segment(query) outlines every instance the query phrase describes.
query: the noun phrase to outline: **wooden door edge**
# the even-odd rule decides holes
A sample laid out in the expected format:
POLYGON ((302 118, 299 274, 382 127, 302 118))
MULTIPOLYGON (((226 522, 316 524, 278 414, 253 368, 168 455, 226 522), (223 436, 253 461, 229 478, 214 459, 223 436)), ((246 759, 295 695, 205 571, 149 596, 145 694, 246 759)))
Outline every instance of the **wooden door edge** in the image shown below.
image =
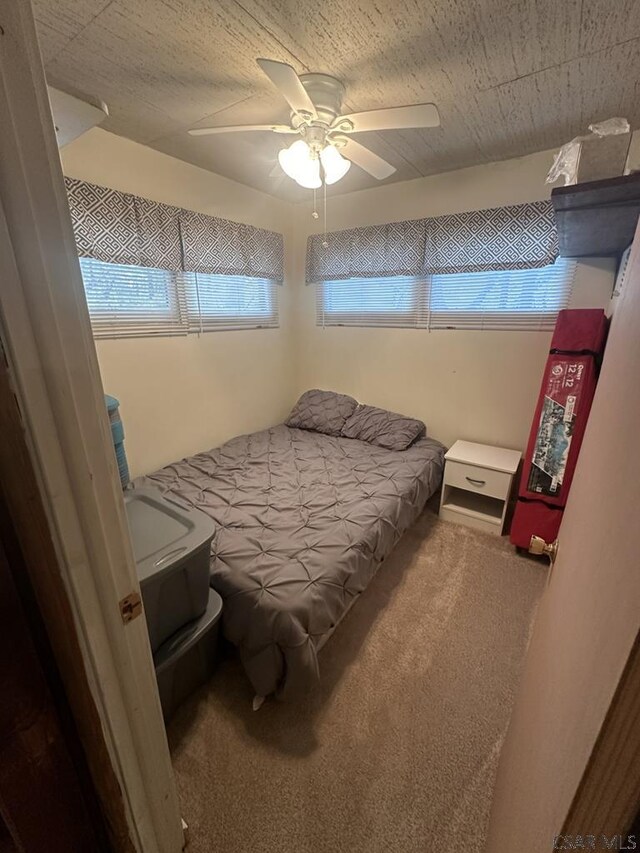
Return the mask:
POLYGON ((65 677, 65 689, 101 805, 112 848, 123 853, 132 853, 135 849, 130 837, 122 790, 115 774, 98 712, 83 663, 83 656, 74 626, 73 612, 67 594, 34 470, 26 443, 18 405, 10 384, 8 369, 4 359, 0 341, 0 478, 1 502, 5 507, 15 538, 14 544, 25 570, 54 655, 65 677))
MULTIPOLYGON (((80 657, 66 662, 71 667, 82 664, 125 812, 128 834, 135 850, 151 853, 176 853, 182 849, 183 839, 178 800, 144 619, 138 618, 123 626, 118 600, 139 588, 112 446, 102 389, 31 7, 28 0, 0 0, 0 281, 0 332, 8 359, 11 384, 22 419, 22 426, 57 561, 58 581, 64 588, 72 617, 55 614, 77 638, 80 657)), ((72 681, 54 649, 67 690, 71 691, 72 681)), ((55 600, 48 602, 35 590, 46 622, 45 606, 58 606, 55 600)))
POLYGON ((638 633, 580 782, 562 828, 562 837, 569 838, 579 835, 594 835, 602 842, 601 836, 626 835, 640 806, 640 633, 638 633))

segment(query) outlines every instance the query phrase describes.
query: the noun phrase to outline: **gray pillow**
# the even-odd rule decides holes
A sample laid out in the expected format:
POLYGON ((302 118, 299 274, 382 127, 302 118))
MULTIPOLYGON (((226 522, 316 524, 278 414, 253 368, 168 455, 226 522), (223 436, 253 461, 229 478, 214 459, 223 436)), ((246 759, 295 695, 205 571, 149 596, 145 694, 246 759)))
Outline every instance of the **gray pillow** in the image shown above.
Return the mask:
POLYGON ((346 421, 356 410, 357 402, 354 398, 333 392, 313 389, 304 393, 299 399, 285 422, 287 426, 301 429, 312 430, 331 435, 339 436, 346 421))
POLYGON ((376 407, 360 404, 354 413, 347 421, 342 430, 342 436, 368 442, 393 450, 405 450, 419 437, 426 433, 426 428, 423 422, 376 407))

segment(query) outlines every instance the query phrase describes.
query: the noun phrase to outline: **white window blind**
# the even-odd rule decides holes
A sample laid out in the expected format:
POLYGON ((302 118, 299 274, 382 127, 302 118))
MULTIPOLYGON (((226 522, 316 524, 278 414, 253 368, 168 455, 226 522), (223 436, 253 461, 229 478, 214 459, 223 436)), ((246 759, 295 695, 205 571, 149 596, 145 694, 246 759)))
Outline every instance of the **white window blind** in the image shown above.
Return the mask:
POLYGON ((555 263, 538 269, 517 270, 432 276, 430 283, 430 329, 509 329, 538 330, 553 329, 559 311, 568 307, 577 262, 560 257, 555 263))
POLYGON ((89 258, 79 258, 94 336, 98 338, 186 334, 186 310, 175 275, 168 271, 122 264, 109 263, 89 258))
POLYGON ((216 330, 278 327, 279 322, 278 311, 278 285, 269 280, 239 276, 225 276, 197 273, 181 275, 185 280, 189 329, 196 332, 216 330))
POLYGON ((115 264, 88 258, 79 258, 93 331, 95 338, 174 335, 217 330, 278 327, 277 285, 269 280, 237 276, 223 276, 188 273, 177 273, 125 264, 115 264))
POLYGON ((426 327, 428 319, 428 306, 427 293, 422 280, 412 277, 386 277, 382 278, 358 278, 323 282, 317 286, 316 295, 317 325, 373 326, 382 327, 426 327))
POLYGON ((403 278, 353 279, 323 282, 317 286, 317 325, 382 326, 411 327, 435 329, 505 329, 538 330, 553 329, 559 310, 568 307, 575 273, 576 261, 560 257, 554 264, 537 269, 437 275, 421 279, 403 278))

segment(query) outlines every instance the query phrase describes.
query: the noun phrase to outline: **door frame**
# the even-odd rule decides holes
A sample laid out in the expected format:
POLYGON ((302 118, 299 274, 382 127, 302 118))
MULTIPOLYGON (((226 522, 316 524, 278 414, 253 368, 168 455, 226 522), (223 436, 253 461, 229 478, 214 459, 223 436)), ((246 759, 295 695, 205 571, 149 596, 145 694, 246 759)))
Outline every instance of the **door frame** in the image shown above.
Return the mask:
MULTIPOLYGON (((563 838, 585 835, 585 827, 595 826, 600 833, 608 837, 633 831, 632 824, 640 808, 640 634, 638 633, 613 697, 561 831, 563 838)), ((634 841, 640 843, 639 835, 634 841)))
POLYGON ((640 623, 637 610, 639 589, 637 569, 640 532, 633 518, 640 495, 640 458, 635 450, 634 431, 640 406, 637 382, 631 386, 625 368, 631 373, 640 365, 637 329, 640 306, 640 222, 630 254, 626 284, 616 302, 599 380, 558 539, 558 555, 538 610, 510 723, 500 758, 488 831, 486 853, 507 853, 516 848, 539 851, 558 849, 636 849, 626 843, 626 834, 636 832, 640 805, 640 623), (598 541, 586 536, 587 524, 596 524, 602 535, 598 541), (602 515, 600 523, 587 513, 602 515))
POLYGON ((104 812, 117 825, 125 824, 119 848, 158 853, 177 853, 184 847, 180 812, 144 617, 124 623, 118 602, 139 589, 81 276, 30 0, 0 0, 0 203, 0 338, 51 538, 53 564, 40 564, 31 579, 81 734, 89 696, 100 723, 101 740, 83 739, 94 782, 105 753, 117 786, 100 790, 104 812), (81 655, 74 660, 64 646, 64 635, 72 634, 81 655), (73 622, 64 624, 64 611, 56 604, 65 601, 73 622), (46 600, 45 589, 54 589, 60 601, 46 600))
MULTIPOLYGON (((6 365, 0 360, 0 456, 0 611, 0 673, 3 695, 0 711, 0 822, 0 831, 0 850, 46 850, 52 853, 67 853, 71 850, 88 850, 103 853, 113 850, 99 800, 69 708, 30 582, 29 559, 7 506, 6 461, 15 454, 24 464, 25 456, 18 446, 24 443, 8 381, 6 365), (35 801, 39 805, 35 815, 33 806, 35 801)), ((36 537, 40 547, 42 530, 34 529, 29 539, 36 537)))

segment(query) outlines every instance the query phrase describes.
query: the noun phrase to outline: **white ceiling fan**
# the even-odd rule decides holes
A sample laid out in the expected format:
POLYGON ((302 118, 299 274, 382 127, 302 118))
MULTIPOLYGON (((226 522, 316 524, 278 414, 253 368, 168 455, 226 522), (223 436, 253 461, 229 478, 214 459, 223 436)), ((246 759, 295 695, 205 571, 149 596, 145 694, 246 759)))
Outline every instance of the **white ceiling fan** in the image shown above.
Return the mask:
POLYGON ((305 188, 316 188, 340 180, 354 163, 379 180, 389 177, 395 170, 394 166, 352 138, 353 134, 369 131, 438 127, 440 123, 438 108, 433 104, 423 104, 385 108, 344 115, 340 114, 344 90, 343 84, 333 76, 317 73, 297 74, 292 66, 278 61, 260 58, 256 61, 292 108, 290 125, 242 125, 194 128, 187 132, 195 136, 236 132, 271 131, 280 134, 292 134, 301 137, 290 146, 280 151, 278 159, 284 171, 305 188))

